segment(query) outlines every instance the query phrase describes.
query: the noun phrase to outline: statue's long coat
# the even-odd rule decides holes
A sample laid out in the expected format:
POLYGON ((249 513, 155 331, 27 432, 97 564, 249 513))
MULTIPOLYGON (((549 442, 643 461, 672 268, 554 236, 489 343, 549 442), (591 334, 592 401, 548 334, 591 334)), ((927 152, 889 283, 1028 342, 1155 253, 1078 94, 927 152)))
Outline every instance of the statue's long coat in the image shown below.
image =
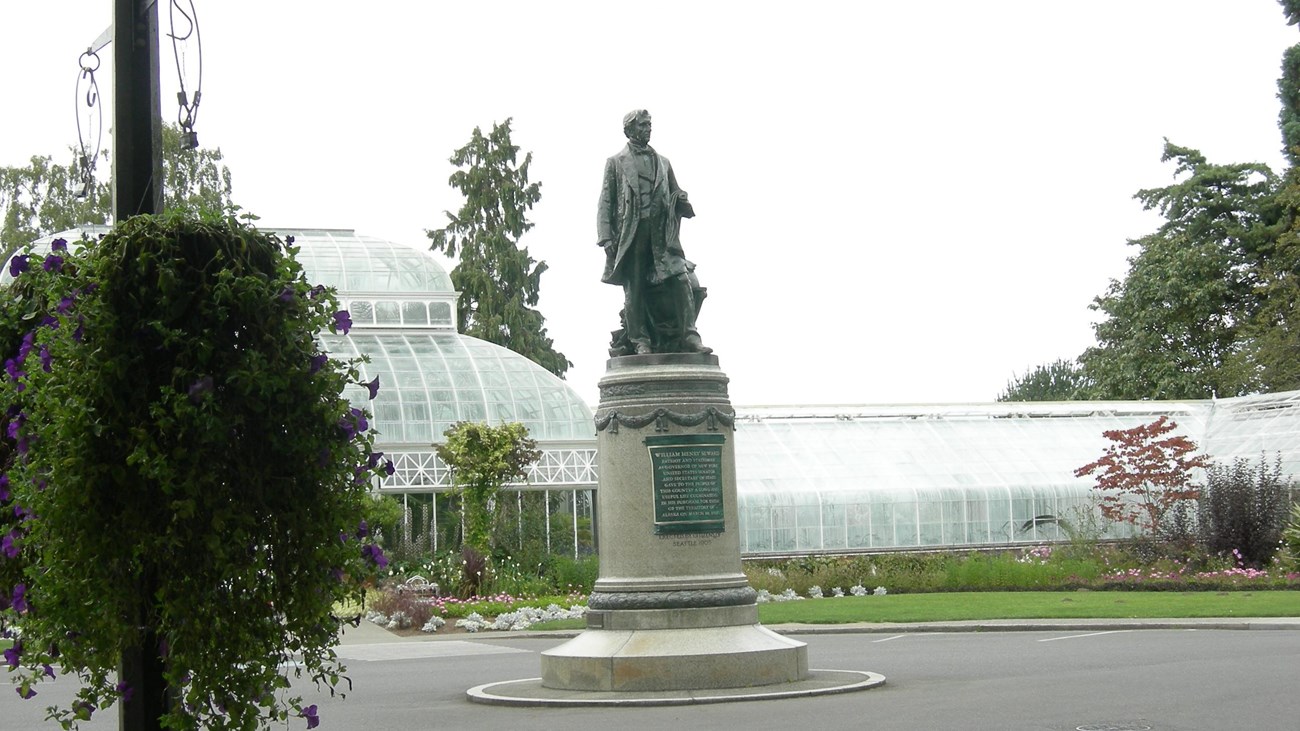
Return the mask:
MULTIPOLYGON (((607 258, 602 281, 611 284, 626 285, 627 256, 633 244, 641 216, 637 187, 637 175, 634 154, 629 145, 617 154, 607 159, 598 209, 598 242, 609 242, 605 247, 607 258)), ((667 213, 663 236, 650 241, 654 268, 651 283, 659 283, 671 277, 686 273, 695 267, 685 259, 679 237, 680 218, 695 216, 690 203, 683 199, 670 164, 666 158, 653 151, 658 163, 652 196, 667 213)))

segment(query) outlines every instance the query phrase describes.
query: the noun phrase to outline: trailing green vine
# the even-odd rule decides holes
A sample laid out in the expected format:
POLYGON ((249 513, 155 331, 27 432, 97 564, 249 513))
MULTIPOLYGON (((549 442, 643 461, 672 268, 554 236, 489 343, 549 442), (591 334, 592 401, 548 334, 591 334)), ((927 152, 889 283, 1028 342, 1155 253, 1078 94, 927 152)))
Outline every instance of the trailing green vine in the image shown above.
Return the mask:
POLYGON ((103 239, 72 250, 58 240, 49 253, 21 253, 8 264, 14 279, 0 308, 0 340, 6 371, 0 378, 0 417, 5 421, 0 530, 0 627, 15 639, 4 660, 17 672, 19 695, 34 696, 40 681, 61 674, 75 675, 83 685, 70 707, 50 708, 50 718, 69 728, 134 692, 116 680, 119 661, 152 630, 159 639, 158 651, 172 700, 162 725, 177 729, 252 729, 298 716, 312 729, 319 721, 314 707, 292 694, 282 664, 334 692, 344 672, 334 651, 341 623, 330 614, 336 602, 360 598, 362 583, 386 562, 361 519, 371 481, 391 466, 372 447, 366 412, 352 407, 340 394, 350 384, 369 386, 372 399, 379 383, 359 384, 356 364, 335 362, 318 349, 317 333, 351 325, 331 291, 310 285, 285 243, 234 221, 142 216, 121 223, 103 239))

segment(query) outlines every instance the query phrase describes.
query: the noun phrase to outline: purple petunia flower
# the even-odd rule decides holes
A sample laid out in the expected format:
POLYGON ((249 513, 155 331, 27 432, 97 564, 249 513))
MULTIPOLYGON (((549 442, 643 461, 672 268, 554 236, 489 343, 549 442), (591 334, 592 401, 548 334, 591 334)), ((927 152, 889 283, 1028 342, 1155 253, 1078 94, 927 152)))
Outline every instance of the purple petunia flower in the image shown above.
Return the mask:
POLYGON ((51 249, 54 251, 61 251, 66 252, 68 249, 68 242, 63 238, 56 238, 51 244, 51 249))
POLYGON ((7 502, 10 498, 10 492, 9 488, 10 484, 8 474, 0 474, 0 502, 7 502))
POLYGON ((42 674, 50 678, 51 679, 55 679, 55 673, 51 665, 47 664, 42 664, 42 674))
POLYGON ((18 666, 22 651, 22 642, 20 640, 15 642, 12 646, 3 652, 3 656, 11 671, 18 666))
POLYGON ((326 365, 329 359, 328 354, 321 353, 312 357, 310 363, 310 373, 314 374, 326 365))
MULTIPOLYGON (((19 362, 12 358, 5 361, 5 370, 10 380, 16 383, 20 382, 26 375, 25 371, 21 370, 19 362)), ((22 391, 21 383, 17 390, 22 391)))
POLYGON ((294 297, 294 290, 292 286, 285 286, 278 295, 277 298, 282 302, 291 302, 294 297))
POLYGON ((61 271, 65 259, 61 256, 56 254, 52 254, 44 258, 42 265, 43 269, 47 272, 57 272, 61 271))
POLYGON ((120 682, 115 686, 115 690, 121 697, 124 704, 130 701, 133 695, 133 688, 125 682, 120 682))
POLYGON ((28 700, 37 695, 37 692, 28 685, 20 685, 14 689, 20 696, 23 700, 28 700))
POLYGON ((348 440, 353 439, 358 433, 365 432, 368 428, 368 422, 364 412, 353 407, 348 414, 340 418, 338 425, 348 440))
POLYGON ((392 476, 395 472, 395 468, 394 463, 390 460, 385 460, 383 470, 384 474, 388 476, 392 476))
POLYGON ((29 271, 29 255, 16 255, 10 260, 9 272, 12 277, 17 277, 24 272, 29 271))
POLYGON ((386 568, 389 562, 380 547, 374 544, 367 544, 362 546, 362 556, 375 564, 376 568, 381 569, 386 568))
POLYGON ((317 710, 317 706, 313 704, 302 709, 299 715, 307 720, 307 729, 312 729, 317 727, 320 723, 317 710))
POLYGON ((15 528, 1 538, 0 539, 0 554, 2 554, 7 558, 12 559, 17 557, 20 552, 20 546, 16 540, 22 536, 19 530, 15 528))
POLYGON ((16 360, 19 365, 23 364, 33 348, 34 344, 35 332, 33 331, 25 334, 19 347, 16 360))
POLYGON ((39 360, 43 371, 47 373, 52 372, 52 357, 48 345, 42 345, 38 353, 39 360))
POLYGON ((25 598, 26 588, 25 584, 20 583, 15 585, 12 594, 12 607, 15 612, 20 613, 25 613, 28 609, 28 605, 25 598))
POLYGON ((74 331, 72 336, 73 340, 79 343, 82 342, 84 335, 84 325, 79 323, 78 327, 74 331))
POLYGON ((380 386, 380 378, 377 374, 374 379, 370 382, 363 384, 368 390, 370 400, 374 400, 377 396, 380 386))
POLYGON ((352 325, 352 321, 350 317, 350 313, 346 310, 341 310, 334 313, 333 317, 334 321, 334 329, 342 334, 347 335, 352 325))
POLYGON ((360 539, 365 537, 369 534, 369 530, 367 522, 363 518, 359 524, 357 534, 356 532, 356 537, 360 539))
POLYGON ((60 314, 68 312, 75 304, 76 299, 75 296, 65 296, 61 298, 59 303, 56 307, 56 312, 60 313, 60 314))
POLYGON ((58 329, 60 325, 59 319, 51 315, 47 315, 41 320, 41 325, 48 327, 51 329, 58 329))

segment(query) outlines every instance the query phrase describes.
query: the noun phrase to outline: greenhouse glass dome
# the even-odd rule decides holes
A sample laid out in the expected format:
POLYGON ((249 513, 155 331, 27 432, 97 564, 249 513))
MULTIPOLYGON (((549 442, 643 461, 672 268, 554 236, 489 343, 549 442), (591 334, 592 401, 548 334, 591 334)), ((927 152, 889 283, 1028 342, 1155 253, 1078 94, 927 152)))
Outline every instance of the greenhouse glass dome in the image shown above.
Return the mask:
POLYGON ((511 487, 515 498, 502 501, 515 512, 522 541, 525 514, 545 525, 544 543, 553 551, 578 553, 591 550, 592 491, 596 486, 594 426, 590 409, 563 380, 511 350, 456 332, 457 294, 446 271, 428 251, 357 234, 350 230, 273 229, 283 239, 291 237, 309 281, 334 287, 353 324, 349 335, 321 334, 323 348, 340 359, 367 358, 359 367, 364 382, 379 377, 379 395, 371 402, 365 390, 357 387, 345 394, 353 403, 372 412, 377 445, 394 463, 395 473, 380 484, 381 492, 400 493, 407 513, 406 540, 427 540, 429 550, 438 550, 448 522, 459 523, 458 513, 449 515, 436 496, 451 489, 450 474, 432 447, 456 421, 522 422, 543 454, 530 469, 527 483, 511 487), (557 524, 557 514, 568 519, 557 524))

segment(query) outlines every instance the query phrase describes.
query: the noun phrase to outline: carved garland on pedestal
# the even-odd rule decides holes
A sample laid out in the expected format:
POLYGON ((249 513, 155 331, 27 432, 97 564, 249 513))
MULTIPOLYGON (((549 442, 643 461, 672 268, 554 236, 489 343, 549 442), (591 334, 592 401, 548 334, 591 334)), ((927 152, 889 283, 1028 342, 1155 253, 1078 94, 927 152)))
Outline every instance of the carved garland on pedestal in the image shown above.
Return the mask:
POLYGON ((692 414, 681 414, 661 407, 649 413, 636 415, 624 415, 614 410, 601 414, 597 414, 594 420, 597 431, 604 431, 607 427, 611 434, 617 434, 620 428, 641 429, 653 423, 657 432, 668 432, 667 421, 682 427, 693 427, 707 423, 708 431, 717 431, 720 425, 730 429, 734 427, 735 412, 722 412, 711 405, 700 412, 692 414))
POLYGON ((753 605, 757 600, 757 592, 748 586, 722 589, 704 589, 661 592, 609 592, 593 591, 588 598, 588 608, 594 610, 666 609, 683 608, 700 608, 753 605))

